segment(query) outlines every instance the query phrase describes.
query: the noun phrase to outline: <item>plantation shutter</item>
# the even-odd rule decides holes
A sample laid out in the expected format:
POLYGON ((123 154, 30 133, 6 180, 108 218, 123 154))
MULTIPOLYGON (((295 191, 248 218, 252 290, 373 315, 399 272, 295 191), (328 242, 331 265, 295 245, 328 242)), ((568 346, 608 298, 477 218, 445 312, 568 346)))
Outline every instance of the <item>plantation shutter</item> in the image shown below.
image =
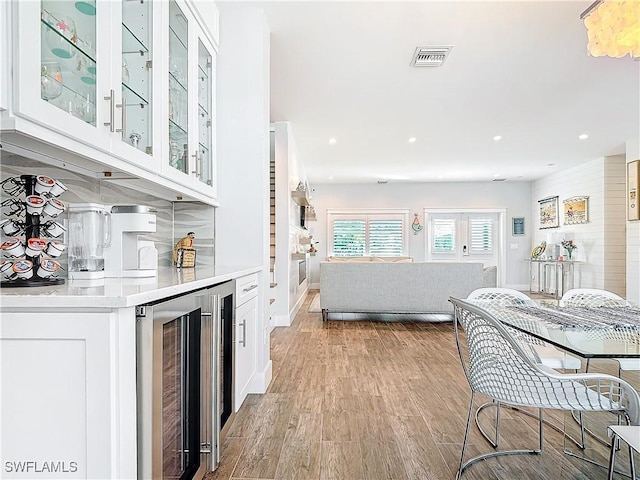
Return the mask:
POLYGON ((455 227, 456 221, 452 218, 434 218, 432 223, 433 235, 432 252, 436 252, 449 253, 454 251, 455 245, 455 227))
POLYGON ((333 228, 333 255, 338 256, 364 256, 366 245, 366 221, 354 219, 334 219, 332 224, 333 228))
POLYGON ((402 219, 371 219, 369 222, 369 255, 374 256, 402 256, 404 248, 404 231, 402 219))
POLYGON ((493 223, 491 218, 472 217, 469 219, 470 241, 470 253, 491 254, 493 251, 493 223))

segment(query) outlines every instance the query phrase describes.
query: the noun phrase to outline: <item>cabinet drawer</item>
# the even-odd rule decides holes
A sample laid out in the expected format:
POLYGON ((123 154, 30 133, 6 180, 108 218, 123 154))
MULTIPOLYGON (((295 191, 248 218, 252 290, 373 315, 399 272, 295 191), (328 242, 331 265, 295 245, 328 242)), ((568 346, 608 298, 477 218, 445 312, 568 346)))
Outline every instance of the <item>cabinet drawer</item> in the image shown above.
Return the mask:
POLYGON ((258 273, 242 277, 236 280, 236 307, 241 305, 250 299, 256 297, 258 292, 259 285, 258 280, 258 273))

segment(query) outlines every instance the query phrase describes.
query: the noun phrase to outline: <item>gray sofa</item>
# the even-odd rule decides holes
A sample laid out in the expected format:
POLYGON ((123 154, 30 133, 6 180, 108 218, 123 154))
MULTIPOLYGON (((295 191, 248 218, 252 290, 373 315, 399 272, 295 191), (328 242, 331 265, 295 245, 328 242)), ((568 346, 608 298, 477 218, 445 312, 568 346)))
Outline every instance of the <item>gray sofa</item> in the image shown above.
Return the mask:
POLYGON ((320 304, 324 322, 330 312, 423 313, 453 313, 453 307, 448 301, 449 296, 464 298, 472 291, 478 288, 496 286, 497 270, 495 266, 485 268, 482 263, 434 262, 343 262, 325 261, 320 263, 320 304))

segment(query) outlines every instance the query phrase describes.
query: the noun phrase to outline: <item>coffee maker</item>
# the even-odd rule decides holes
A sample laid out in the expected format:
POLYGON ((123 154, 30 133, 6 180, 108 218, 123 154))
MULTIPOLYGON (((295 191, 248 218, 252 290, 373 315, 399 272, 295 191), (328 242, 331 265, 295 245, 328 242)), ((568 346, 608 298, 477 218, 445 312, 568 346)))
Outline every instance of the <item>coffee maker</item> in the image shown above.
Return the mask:
POLYGON ((105 263, 104 277, 151 277, 157 274, 157 252, 152 241, 140 239, 139 233, 156 233, 156 217, 155 210, 148 206, 130 205, 116 205, 111 208, 111 244, 104 249, 105 263))

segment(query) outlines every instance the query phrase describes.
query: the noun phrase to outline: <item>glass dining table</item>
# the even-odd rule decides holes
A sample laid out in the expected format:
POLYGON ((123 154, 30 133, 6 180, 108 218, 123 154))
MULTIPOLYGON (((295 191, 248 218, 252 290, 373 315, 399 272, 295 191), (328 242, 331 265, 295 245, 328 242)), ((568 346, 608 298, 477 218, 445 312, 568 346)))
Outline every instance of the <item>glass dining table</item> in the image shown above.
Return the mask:
MULTIPOLYGON (((484 308, 505 325, 581 359, 584 371, 619 375, 617 359, 637 359, 637 368, 622 372, 621 378, 640 391, 640 307, 565 307, 549 303, 537 306, 529 305, 503 305, 485 301, 474 302, 484 308)), ((564 416, 565 438, 564 449, 566 453, 605 467, 608 461, 608 447, 607 426, 617 423, 617 417, 607 413, 592 413, 582 416, 582 424, 588 435, 582 436, 584 448, 579 448, 566 438, 581 438, 580 420, 575 412, 567 412, 564 416)))

